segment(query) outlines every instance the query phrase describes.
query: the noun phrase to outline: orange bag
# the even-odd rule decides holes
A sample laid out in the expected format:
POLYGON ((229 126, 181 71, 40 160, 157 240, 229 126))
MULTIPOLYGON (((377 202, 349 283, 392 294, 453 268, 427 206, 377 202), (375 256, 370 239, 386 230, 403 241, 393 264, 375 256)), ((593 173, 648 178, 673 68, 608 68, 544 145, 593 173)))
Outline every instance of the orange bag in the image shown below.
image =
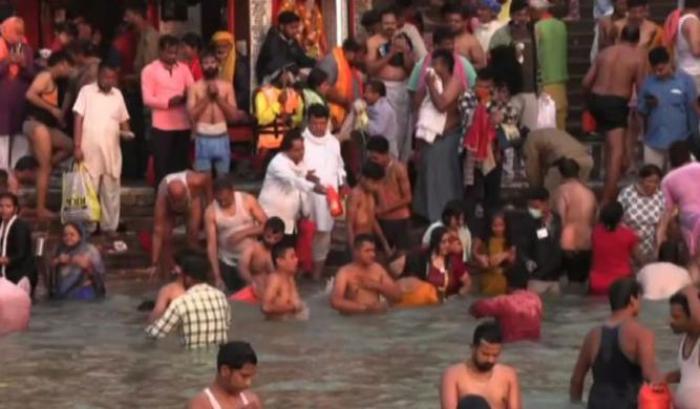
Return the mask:
POLYGON ((662 389, 658 390, 653 389, 649 384, 644 384, 640 389, 638 400, 638 409, 671 409, 672 399, 671 393, 668 386, 664 385, 662 389))
POLYGON ((340 196, 336 189, 330 186, 326 189, 326 195, 331 215, 333 218, 340 217, 343 213, 343 206, 341 201, 340 196))

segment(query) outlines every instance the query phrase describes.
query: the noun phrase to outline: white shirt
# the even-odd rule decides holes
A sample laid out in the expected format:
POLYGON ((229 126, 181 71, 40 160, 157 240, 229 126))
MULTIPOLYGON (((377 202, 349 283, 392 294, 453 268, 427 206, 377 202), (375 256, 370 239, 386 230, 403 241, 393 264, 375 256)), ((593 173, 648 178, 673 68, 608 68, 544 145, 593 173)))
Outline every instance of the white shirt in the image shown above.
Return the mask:
MULTIPOLYGON (((308 170, 313 170, 319 179, 322 186, 335 188, 344 183, 345 177, 344 163, 340 151, 340 143, 329 131, 322 137, 315 137, 307 128, 303 134, 305 142, 305 149, 304 162, 308 170)), ((310 214, 311 218, 316 224, 317 231, 324 232, 330 232, 333 227, 333 218, 330 213, 326 197, 327 196, 314 193, 309 193, 310 214)))
POLYGON ((302 208, 302 196, 307 194, 313 190, 314 184, 305 179, 307 173, 306 166, 303 161, 298 164, 294 163, 284 152, 280 152, 272 159, 268 165, 262 187, 258 199, 259 203, 269 217, 277 216, 285 222, 285 234, 294 234, 297 218, 302 208))
POLYGON ((101 92, 96 82, 95 82, 82 87, 73 108, 74 112, 83 117, 81 149, 84 157, 84 162, 90 174, 94 176, 105 174, 118 179, 121 174, 122 158, 120 146, 120 124, 128 120, 129 116, 122 94, 118 89, 113 87, 108 93, 101 92))
POLYGON ((656 263, 651 263, 643 267, 637 275, 637 280, 642 286, 644 291, 643 298, 651 300, 663 300, 668 299, 677 292, 691 283, 691 279, 687 270, 674 264, 666 262, 658 262, 656 263))
POLYGON ((494 34, 498 29, 502 28, 506 24, 503 22, 495 19, 488 23, 482 24, 475 30, 474 34, 481 46, 484 51, 488 51, 491 39, 494 34))

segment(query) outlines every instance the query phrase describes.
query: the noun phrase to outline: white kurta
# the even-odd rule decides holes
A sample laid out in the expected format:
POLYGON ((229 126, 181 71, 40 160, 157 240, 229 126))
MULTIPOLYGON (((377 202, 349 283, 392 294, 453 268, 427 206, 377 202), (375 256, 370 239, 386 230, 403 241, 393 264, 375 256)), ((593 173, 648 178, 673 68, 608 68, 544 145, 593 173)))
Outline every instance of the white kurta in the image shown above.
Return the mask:
POLYGON ((81 147, 84 157, 84 162, 91 176, 108 175, 114 178, 120 178, 122 165, 122 158, 120 146, 120 124, 130 118, 122 94, 117 88, 112 88, 109 93, 102 93, 96 82, 82 87, 72 110, 83 117, 83 130, 81 147))
POLYGON ((296 165, 284 152, 280 152, 272 159, 268 165, 262 187, 258 199, 259 203, 269 217, 277 216, 285 222, 285 234, 294 234, 297 218, 301 212, 302 204, 302 197, 306 195, 313 190, 314 184, 306 180, 307 169, 304 161, 296 165))
MULTIPOLYGON (((337 189, 339 185, 343 184, 345 179, 345 173, 344 164, 341 154, 339 141, 331 134, 329 133, 322 137, 313 136, 307 128, 303 134, 305 142, 305 152, 304 161, 308 170, 314 170, 316 175, 320 180, 321 185, 325 187, 330 186, 337 189)), ((326 196, 313 193, 309 193, 310 215, 312 220, 316 223, 316 227, 319 232, 330 232, 333 227, 333 219, 330 213, 327 201, 326 196)))

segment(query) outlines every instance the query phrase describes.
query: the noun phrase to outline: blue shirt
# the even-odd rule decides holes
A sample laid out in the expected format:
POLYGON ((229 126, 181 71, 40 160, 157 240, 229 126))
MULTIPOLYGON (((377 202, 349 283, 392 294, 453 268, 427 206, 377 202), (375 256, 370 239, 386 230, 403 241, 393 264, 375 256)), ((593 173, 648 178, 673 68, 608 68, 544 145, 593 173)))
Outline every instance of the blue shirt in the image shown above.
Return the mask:
POLYGON ((654 75, 648 75, 638 95, 637 111, 646 117, 646 125, 645 144, 652 148, 659 149, 666 149, 674 142, 687 139, 690 135, 694 135, 698 129, 698 117, 694 108, 697 95, 693 79, 686 73, 679 71, 666 79, 660 79, 654 75), (655 97, 657 102, 655 107, 647 99, 651 96, 655 97))

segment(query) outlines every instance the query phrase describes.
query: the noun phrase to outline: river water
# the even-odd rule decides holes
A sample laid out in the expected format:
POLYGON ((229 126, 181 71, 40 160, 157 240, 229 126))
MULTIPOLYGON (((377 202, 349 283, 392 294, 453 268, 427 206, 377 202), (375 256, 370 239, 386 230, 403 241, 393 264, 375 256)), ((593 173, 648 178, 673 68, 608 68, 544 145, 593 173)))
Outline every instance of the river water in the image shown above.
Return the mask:
MULTIPOLYGON (((341 317, 328 307, 327 298, 316 289, 304 288, 303 292, 312 311, 309 322, 266 322, 256 308, 234 304, 231 338, 251 341, 258 354, 259 362, 255 388, 269 409, 371 409, 439 408, 439 381, 444 367, 469 357, 469 344, 476 321, 467 315, 469 300, 454 299, 439 307, 395 311, 375 317, 341 317)), ((141 300, 153 296, 153 290, 144 290, 142 285, 132 283, 111 288, 106 300, 94 303, 66 303, 40 302, 34 307, 29 331, 0 339, 0 409, 180 408, 203 387, 210 383, 215 373, 215 350, 185 351, 174 337, 156 343, 146 339, 143 332, 145 315, 135 309, 141 300)), ((566 296, 555 300, 546 300, 542 341, 538 343, 519 343, 506 346, 501 361, 518 368, 526 409, 561 409, 577 407, 568 404, 568 383, 582 338, 591 327, 600 323, 609 314, 606 301, 566 296)), ((641 319, 657 333, 657 352, 661 368, 667 370, 674 368, 678 340, 667 327, 668 305, 663 303, 645 303, 641 319)))

